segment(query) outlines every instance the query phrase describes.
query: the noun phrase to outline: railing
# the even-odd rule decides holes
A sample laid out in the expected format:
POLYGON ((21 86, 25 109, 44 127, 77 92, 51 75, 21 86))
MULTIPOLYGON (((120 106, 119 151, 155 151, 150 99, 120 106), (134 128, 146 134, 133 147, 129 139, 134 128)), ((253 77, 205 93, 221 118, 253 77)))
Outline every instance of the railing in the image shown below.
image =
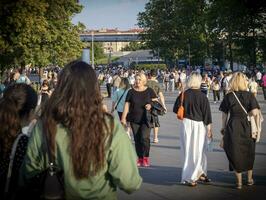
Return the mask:
MULTIPOLYGON (((139 34, 120 34, 122 35, 117 34, 109 35, 111 34, 105 35, 95 35, 94 33, 93 38, 93 40, 96 42, 124 42, 137 41, 141 41, 139 34)), ((81 41, 86 42, 91 42, 92 40, 92 35, 90 34, 80 34, 80 37, 81 41)))

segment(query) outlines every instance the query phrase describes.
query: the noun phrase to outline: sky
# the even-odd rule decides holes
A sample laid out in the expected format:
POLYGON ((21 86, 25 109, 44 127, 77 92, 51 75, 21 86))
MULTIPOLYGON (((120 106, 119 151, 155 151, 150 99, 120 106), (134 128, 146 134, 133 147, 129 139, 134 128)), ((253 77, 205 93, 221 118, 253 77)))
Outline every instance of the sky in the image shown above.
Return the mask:
POLYGON ((145 5, 149 0, 79 0, 79 3, 83 5, 83 10, 78 14, 73 17, 72 21, 75 25, 76 23, 81 22, 85 25, 87 29, 98 29, 105 28, 112 29, 117 28, 120 30, 126 30, 134 28, 138 28, 137 21, 137 17, 138 13, 144 11, 145 5))

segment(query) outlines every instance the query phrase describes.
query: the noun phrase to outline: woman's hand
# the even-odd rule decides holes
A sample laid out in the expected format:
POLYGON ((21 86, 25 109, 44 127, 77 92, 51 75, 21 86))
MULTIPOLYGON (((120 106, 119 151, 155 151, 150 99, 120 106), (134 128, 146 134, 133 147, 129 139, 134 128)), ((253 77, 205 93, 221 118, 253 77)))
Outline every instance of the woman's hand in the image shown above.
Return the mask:
POLYGON ((212 138, 213 137, 212 130, 211 129, 207 129, 207 136, 208 138, 212 138))
POLYGON ((151 108, 151 104, 146 104, 145 107, 146 110, 150 110, 151 108))
POLYGON ((121 124, 126 127, 127 125, 126 119, 122 118, 121 120, 121 124))

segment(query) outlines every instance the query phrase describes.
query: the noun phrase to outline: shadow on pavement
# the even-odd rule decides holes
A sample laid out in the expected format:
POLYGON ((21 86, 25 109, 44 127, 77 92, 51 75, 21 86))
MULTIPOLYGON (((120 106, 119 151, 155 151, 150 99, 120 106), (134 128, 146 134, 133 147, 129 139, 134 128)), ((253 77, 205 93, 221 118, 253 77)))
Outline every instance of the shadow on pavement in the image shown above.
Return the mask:
MULTIPOLYGON (((183 185, 179 182, 181 181, 181 177, 182 169, 177 167, 176 169, 175 167, 161 166, 152 165, 148 168, 144 168, 144 167, 139 168, 141 176, 142 176, 143 180, 143 182, 155 185, 163 185, 167 186, 176 185, 183 185)), ((219 187, 228 188, 232 189, 234 187, 235 183, 235 177, 234 172, 232 172, 226 171, 228 172, 220 171, 208 171, 208 176, 212 181, 211 183, 205 184, 203 182, 203 185, 209 185, 219 187)), ((262 176, 254 175, 255 185, 258 186, 266 186, 266 176, 262 176)), ((246 183, 246 175, 247 174, 243 173, 243 185, 247 184, 246 183)))

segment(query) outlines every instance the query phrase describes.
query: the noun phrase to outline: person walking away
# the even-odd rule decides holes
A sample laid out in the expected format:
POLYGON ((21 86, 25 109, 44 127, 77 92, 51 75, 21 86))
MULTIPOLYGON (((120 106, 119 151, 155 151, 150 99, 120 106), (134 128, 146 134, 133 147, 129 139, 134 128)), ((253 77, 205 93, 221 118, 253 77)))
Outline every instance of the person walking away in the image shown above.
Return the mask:
POLYGON ((264 98, 265 101, 266 99, 266 74, 265 72, 262 78, 262 83, 261 84, 263 92, 264 98))
POLYGON ((258 88, 258 84, 255 79, 255 77, 252 77, 248 85, 248 88, 251 93, 256 97, 257 96, 258 88))
POLYGON ((224 98, 225 96, 229 91, 230 89, 229 84, 232 77, 232 71, 230 70, 228 70, 225 77, 224 78, 222 83, 223 85, 223 90, 224 98))
POLYGON ((219 102, 220 100, 220 86, 219 81, 216 77, 212 83, 212 87, 213 93, 214 103, 216 103, 216 98, 219 102))
MULTIPOLYGON (((131 88, 131 87, 127 78, 122 78, 122 79, 118 88, 115 92, 113 96, 112 97, 112 106, 111 113, 112 113, 116 110, 120 120, 121 122, 121 119, 124 108, 126 97, 128 92, 131 88)), ((126 128, 128 136, 130 137, 130 126, 127 124, 126 128)))
POLYGON ((201 88, 203 93, 206 94, 207 98, 209 96, 209 92, 211 85, 211 80, 209 76, 208 78, 208 73, 204 73, 203 76, 202 80, 202 84, 201 88))
POLYGON ((0 199, 21 199, 17 196, 18 188, 18 184, 19 170, 26 152, 27 145, 31 130, 34 122, 30 124, 35 116, 34 110, 37 104, 37 95, 34 89, 30 86, 24 83, 17 83, 19 84, 14 84, 6 88, 4 92, 3 97, 0 101, 0 159, 0 199), (11 157, 13 162, 11 165, 11 157), (8 177, 8 175, 11 171, 11 173, 8 177))
POLYGON ((229 167, 230 171, 234 171, 236 178, 236 188, 241 190, 242 186, 242 173, 247 171, 247 185, 253 185, 254 183, 253 176, 252 176, 255 157, 255 140, 251 136, 251 126, 248 120, 247 115, 243 109, 240 104, 241 103, 244 108, 250 116, 255 116, 259 114, 259 105, 255 97, 251 92, 247 91, 248 87, 247 77, 242 72, 236 72, 232 77, 230 84, 230 89, 229 93, 225 96, 220 106, 219 110, 222 111, 222 128, 221 132, 223 135, 223 147, 225 151, 227 157, 229 161, 229 167), (229 120, 228 117, 229 113, 230 115, 229 120))
POLYGON ((170 91, 173 92, 174 92, 175 88, 175 76, 174 72, 171 72, 169 77, 169 81, 170 85, 169 83, 170 91))
POLYGON ((17 78, 16 83, 25 83, 29 85, 31 84, 31 82, 29 78, 27 77, 26 72, 25 70, 20 70, 20 74, 18 80, 17 78))
MULTIPOLYGON (((160 102, 167 113, 167 107, 166 109, 164 94, 163 96, 162 90, 159 83, 157 79, 157 75, 156 70, 152 69, 150 73, 151 77, 152 78, 147 81, 147 85, 148 87, 153 89, 160 102)), ((154 118, 155 121, 153 129, 154 136, 153 139, 153 143, 158 143, 159 141, 158 136, 160 124, 158 115, 154 116, 155 120, 154 118)))
POLYGON ((121 123, 125 125, 128 120, 131 126, 132 131, 134 136, 135 146, 138 158, 137 161, 137 165, 140 166, 149 167, 150 165, 149 152, 150 154, 150 133, 151 129, 148 124, 146 115, 149 110, 151 110, 151 102, 157 100, 157 97, 154 91, 150 88, 146 86, 147 80, 146 76, 142 73, 140 73, 135 76, 135 86, 128 92, 124 109, 122 116, 121 123))
POLYGON ((169 90, 169 86, 170 74, 168 70, 167 70, 165 74, 164 75, 163 81, 165 89, 165 91, 168 91, 169 90))
POLYGON ((21 185, 26 186, 30 179, 40 173, 47 165, 46 159, 47 154, 42 151, 42 145, 44 141, 45 133, 47 138, 49 147, 56 164, 59 169, 63 170, 64 175, 65 199, 100 199, 104 200, 117 199, 117 187, 126 192, 131 193, 139 188, 142 182, 136 163, 135 164, 136 156, 133 147, 120 122, 114 119, 110 114, 103 112, 102 105, 102 99, 96 75, 94 69, 86 63, 81 61, 73 61, 63 68, 58 78, 58 84, 48 101, 41 117, 38 121, 34 129, 28 144, 28 149, 23 163, 21 169, 22 175, 20 181, 21 185))
POLYGON ((106 97, 111 98, 112 90, 112 77, 108 71, 105 77, 106 85, 106 87, 108 96, 106 97))
POLYGON ((255 77, 256 75, 256 80, 255 80, 259 86, 260 84, 261 86, 262 77, 262 73, 257 69, 255 70, 256 74, 255 77))
MULTIPOLYGON (((200 87, 202 79, 201 75, 197 72, 192 72, 188 79, 187 85, 188 89, 184 93, 184 99, 183 104, 185 112, 184 115, 184 119, 180 123, 180 140, 182 164, 183 162, 181 183, 186 184, 190 186, 196 186, 198 181, 205 182, 203 183, 210 182, 210 180, 207 176, 207 158, 206 154, 207 146, 207 141, 212 138, 212 119, 210 107, 208 99, 205 94, 201 92, 200 87)), ((181 102, 181 95, 179 95, 175 103, 173 110, 176 114, 181 102)))
POLYGON ((113 82, 112 80, 113 84, 112 83, 113 87, 113 95, 114 93, 119 87, 121 80, 121 76, 120 78, 121 74, 122 73, 118 72, 114 74, 116 75, 113 76, 113 82))
POLYGON ((130 70, 128 77, 129 83, 131 87, 132 89, 135 83, 135 74, 131 71, 130 70))

